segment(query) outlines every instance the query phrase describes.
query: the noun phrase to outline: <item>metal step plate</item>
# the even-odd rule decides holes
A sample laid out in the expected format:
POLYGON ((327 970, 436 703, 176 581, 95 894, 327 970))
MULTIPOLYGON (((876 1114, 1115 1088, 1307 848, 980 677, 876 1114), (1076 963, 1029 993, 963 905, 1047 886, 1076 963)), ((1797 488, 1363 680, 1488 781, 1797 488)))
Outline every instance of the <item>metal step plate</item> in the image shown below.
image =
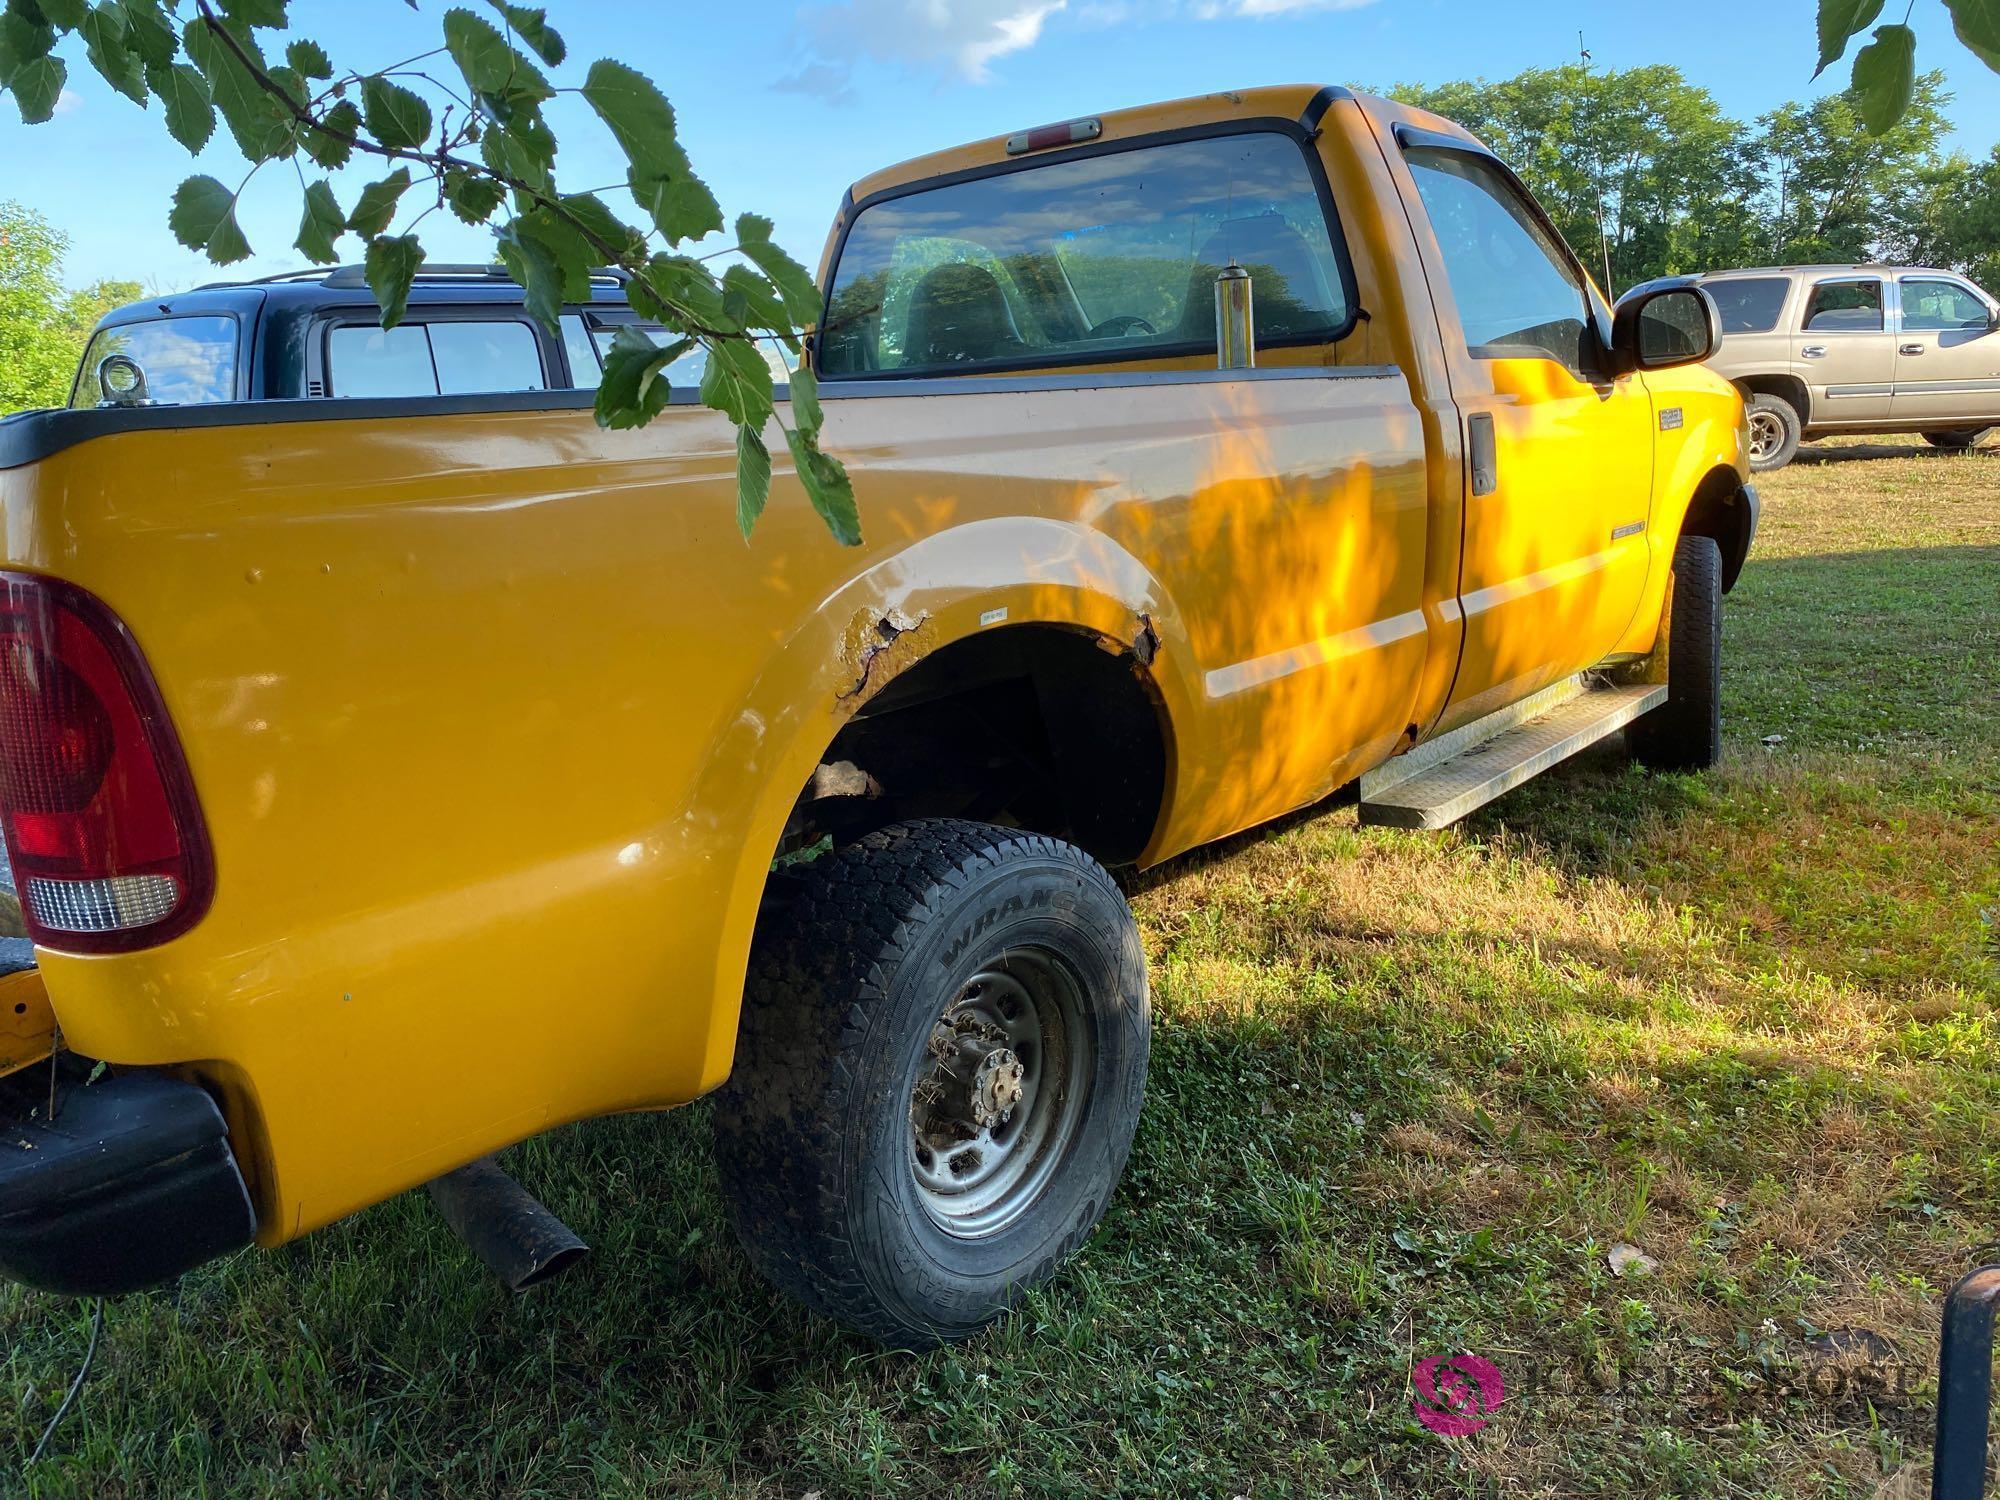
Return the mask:
POLYGON ((1421 829, 1443 829, 1550 767, 1578 753, 1667 701, 1666 684, 1641 685, 1594 688, 1561 702, 1538 717, 1482 739, 1457 754, 1385 786, 1363 784, 1359 815, 1362 824, 1421 829))

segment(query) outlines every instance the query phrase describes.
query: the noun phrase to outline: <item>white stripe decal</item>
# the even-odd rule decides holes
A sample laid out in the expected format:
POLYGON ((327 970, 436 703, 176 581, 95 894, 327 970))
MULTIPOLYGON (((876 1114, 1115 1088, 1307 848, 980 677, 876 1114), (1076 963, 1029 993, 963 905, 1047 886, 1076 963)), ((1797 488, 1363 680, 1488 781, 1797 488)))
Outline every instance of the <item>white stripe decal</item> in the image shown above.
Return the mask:
POLYGON ((1382 648, 1424 631, 1422 610, 1413 611, 1207 673, 1204 683, 1211 698, 1221 698, 1266 684, 1302 670, 1329 665, 1347 657, 1382 648))

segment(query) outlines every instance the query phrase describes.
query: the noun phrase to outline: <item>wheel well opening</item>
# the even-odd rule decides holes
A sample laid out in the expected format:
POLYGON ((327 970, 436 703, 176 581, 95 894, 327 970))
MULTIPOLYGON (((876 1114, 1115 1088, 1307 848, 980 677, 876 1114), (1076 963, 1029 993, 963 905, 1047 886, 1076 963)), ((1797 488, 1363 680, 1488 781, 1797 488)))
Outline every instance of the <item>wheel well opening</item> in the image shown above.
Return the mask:
POLYGON ((1787 402, 1797 414, 1802 427, 1809 425, 1811 416, 1811 393, 1805 382, 1792 375, 1767 374, 1742 377, 1735 382, 1744 396, 1763 395, 1774 396, 1787 402))
POLYGON ((808 850, 828 838, 843 844, 888 824, 923 817, 959 817, 1062 836, 1107 864, 1131 863, 1150 839, 1165 797, 1168 749, 1164 712, 1140 658, 1153 639, 1143 627, 1137 647, 1057 626, 1023 625, 987 632, 943 647, 896 676, 843 727, 799 797, 785 831, 779 854, 808 850))
POLYGON ((1717 468, 1709 472, 1698 487, 1687 511, 1681 530, 1682 535, 1707 536, 1717 540, 1723 563, 1722 586, 1725 593, 1733 589, 1746 559, 1751 540, 1749 508, 1740 495, 1742 483, 1733 469, 1717 468))

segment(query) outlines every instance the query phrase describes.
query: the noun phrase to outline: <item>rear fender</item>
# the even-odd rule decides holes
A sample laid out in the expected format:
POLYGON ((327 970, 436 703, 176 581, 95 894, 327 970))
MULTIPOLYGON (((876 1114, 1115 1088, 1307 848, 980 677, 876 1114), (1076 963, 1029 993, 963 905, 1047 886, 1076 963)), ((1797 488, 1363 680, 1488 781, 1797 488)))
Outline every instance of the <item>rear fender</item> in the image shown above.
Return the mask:
MULTIPOLYGON (((1193 660, 1180 616, 1141 562, 1100 533, 1068 522, 1022 517, 977 522, 935 535, 874 566, 827 599, 771 657, 740 707, 714 741, 680 823, 685 830, 722 832, 708 852, 727 858, 727 895, 715 945, 706 1087, 720 1083, 729 1070, 751 940, 774 853, 800 791, 847 720, 889 682, 937 650, 982 631, 1029 623, 1069 627, 1090 634, 1114 650, 1132 649, 1149 674, 1169 725, 1184 722, 1200 691, 1186 669, 1193 660)), ((1173 800, 1170 751, 1167 800, 1173 800)))

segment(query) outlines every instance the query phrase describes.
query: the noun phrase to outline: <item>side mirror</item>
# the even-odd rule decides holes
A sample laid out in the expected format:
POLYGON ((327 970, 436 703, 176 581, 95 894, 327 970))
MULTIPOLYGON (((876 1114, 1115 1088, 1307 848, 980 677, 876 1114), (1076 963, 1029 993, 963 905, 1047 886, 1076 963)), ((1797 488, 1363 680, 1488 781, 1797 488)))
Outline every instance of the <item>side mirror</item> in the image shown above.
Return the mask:
POLYGON ((1712 357, 1722 338, 1719 310, 1709 295, 1698 286, 1679 286, 1643 293, 1621 301, 1614 315, 1612 353, 1618 373, 1664 369, 1702 362, 1712 357))

